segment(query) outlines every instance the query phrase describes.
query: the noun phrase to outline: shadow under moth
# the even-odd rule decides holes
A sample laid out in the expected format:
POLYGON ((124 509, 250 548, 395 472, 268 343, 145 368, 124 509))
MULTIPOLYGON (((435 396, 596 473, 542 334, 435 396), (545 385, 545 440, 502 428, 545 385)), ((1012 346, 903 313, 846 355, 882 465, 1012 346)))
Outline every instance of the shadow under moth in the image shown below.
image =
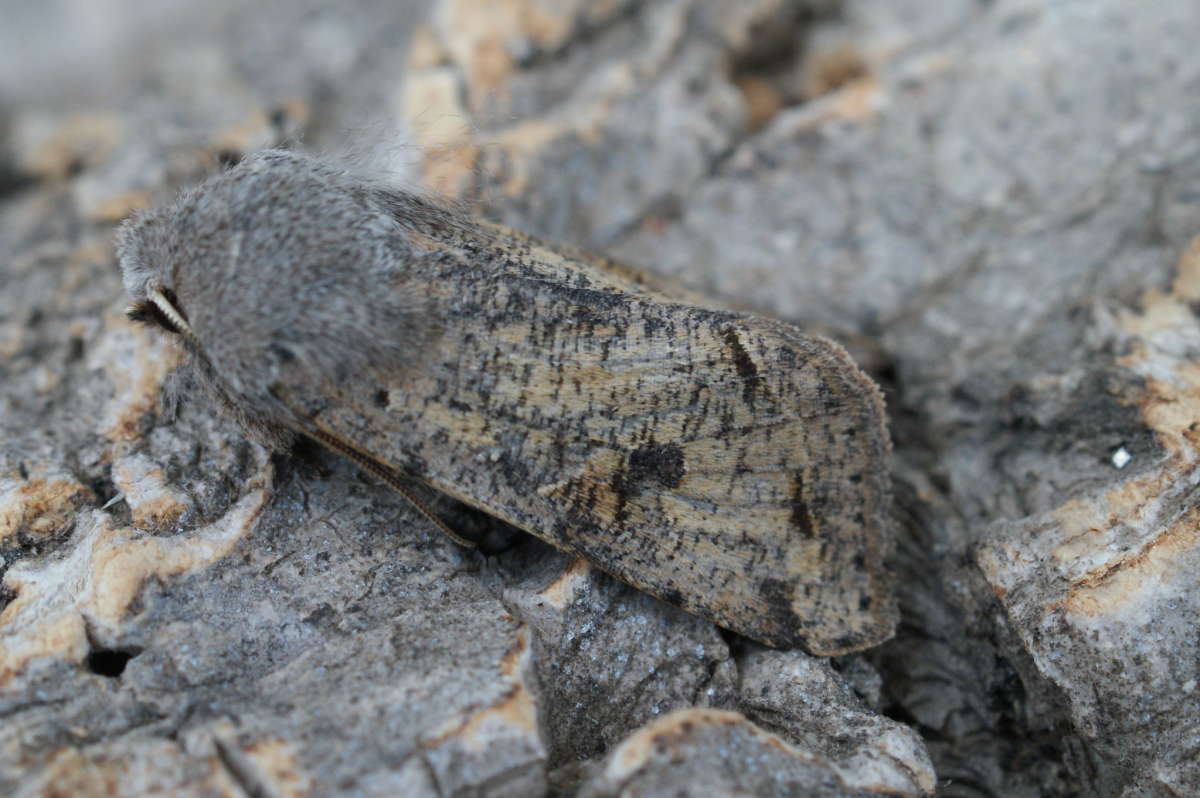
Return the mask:
POLYGON ((868 648, 891 636, 896 613, 883 565, 891 547, 889 442, 881 394, 839 345, 777 321, 679 303, 626 267, 460 214, 428 199, 288 151, 269 150, 250 157, 164 206, 128 220, 118 234, 118 251, 133 318, 156 324, 179 339, 196 382, 257 441, 280 448, 304 435, 340 452, 397 488, 414 479, 571 552, 643 591, 765 644, 833 655, 868 648))

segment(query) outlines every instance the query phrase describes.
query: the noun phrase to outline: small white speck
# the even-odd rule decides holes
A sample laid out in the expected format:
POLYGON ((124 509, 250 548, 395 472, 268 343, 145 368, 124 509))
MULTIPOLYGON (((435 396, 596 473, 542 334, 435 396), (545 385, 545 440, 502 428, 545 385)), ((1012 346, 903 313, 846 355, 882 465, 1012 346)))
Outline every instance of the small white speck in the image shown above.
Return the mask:
POLYGON ((1197 685, 1196 679, 1190 679, 1184 683, 1181 688, 1184 693, 1190 693, 1194 691, 1197 685))
POLYGON ((1113 452, 1111 460, 1113 465, 1118 469, 1123 469, 1132 459, 1132 455, 1128 452, 1124 446, 1120 446, 1113 452))

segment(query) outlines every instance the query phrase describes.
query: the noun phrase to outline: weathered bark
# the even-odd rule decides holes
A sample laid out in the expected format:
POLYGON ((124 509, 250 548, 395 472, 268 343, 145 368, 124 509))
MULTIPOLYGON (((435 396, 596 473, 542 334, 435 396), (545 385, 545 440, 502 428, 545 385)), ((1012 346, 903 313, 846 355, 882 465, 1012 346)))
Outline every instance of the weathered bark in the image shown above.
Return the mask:
MULTIPOLYGON (((1200 125, 1196 3, 805 0, 614 2, 439 0, 428 11, 360 0, 330 12, 284 4, 146 21, 108 51, 90 25, 78 22, 87 70, 36 61, 37 48, 0 45, 3 161, 0 177, 0 792, 236 794, 676 794, 678 790, 818 794, 984 795, 1168 795, 1200 792, 1195 508, 1199 259, 1188 247, 1200 224, 1194 151, 1200 125), (894 438, 898 553, 892 562, 904 616, 897 638, 865 654, 830 661, 758 647, 641 594, 528 538, 489 558, 461 552, 387 490, 336 457, 271 456, 170 380, 171 349, 127 321, 110 235, 128 210, 159 201, 246 151, 298 138, 315 150, 369 138, 362 120, 380 107, 401 117, 416 148, 385 153, 412 166, 412 178, 508 225, 617 256, 712 299, 838 336, 887 390, 894 438)), ((463 525, 487 523, 448 504, 440 508, 463 525)), ((4 32, 36 39, 35 17, 4 32)))

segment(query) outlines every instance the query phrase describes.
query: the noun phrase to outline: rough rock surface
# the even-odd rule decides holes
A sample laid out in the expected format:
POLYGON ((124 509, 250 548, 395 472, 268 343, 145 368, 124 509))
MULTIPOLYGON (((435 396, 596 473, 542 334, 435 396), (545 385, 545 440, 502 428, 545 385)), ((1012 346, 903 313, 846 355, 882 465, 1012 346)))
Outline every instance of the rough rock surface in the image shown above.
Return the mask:
MULTIPOLYGON (((1192 41, 1200 10, 1192 0, 1029 3, 1022 0, 604 0, 468 0, 158 4, 7 4, 0 40, 0 793, 22 795, 654 795, 699 794, 1035 796, 1168 796, 1200 793, 1197 484, 1200 480, 1200 244, 1200 58, 1192 41), (744 642, 518 534, 498 555, 468 554, 442 538, 387 489, 331 455, 272 454, 248 442, 201 401, 163 402, 173 350, 127 320, 110 238, 116 221, 254 149, 279 142, 366 157, 514 227, 612 254, 718 301, 838 335, 888 391, 896 449, 898 553, 893 564, 905 618, 896 639, 866 654, 829 661, 744 642)), ((444 513, 504 538, 503 531, 446 503, 444 513)))

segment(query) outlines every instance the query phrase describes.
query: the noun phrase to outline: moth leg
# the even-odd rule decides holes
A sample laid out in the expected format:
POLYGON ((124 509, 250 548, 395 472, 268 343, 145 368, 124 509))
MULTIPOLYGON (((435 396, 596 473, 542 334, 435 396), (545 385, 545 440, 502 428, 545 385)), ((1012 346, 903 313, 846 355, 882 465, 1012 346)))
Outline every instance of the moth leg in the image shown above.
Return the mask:
POLYGON ((362 468, 382 481, 398 493, 425 518, 445 535, 460 546, 473 549, 478 545, 463 537, 454 531, 431 511, 423 502, 411 493, 393 469, 348 444, 332 434, 320 428, 303 430, 305 434, 330 449, 349 458, 362 468))

